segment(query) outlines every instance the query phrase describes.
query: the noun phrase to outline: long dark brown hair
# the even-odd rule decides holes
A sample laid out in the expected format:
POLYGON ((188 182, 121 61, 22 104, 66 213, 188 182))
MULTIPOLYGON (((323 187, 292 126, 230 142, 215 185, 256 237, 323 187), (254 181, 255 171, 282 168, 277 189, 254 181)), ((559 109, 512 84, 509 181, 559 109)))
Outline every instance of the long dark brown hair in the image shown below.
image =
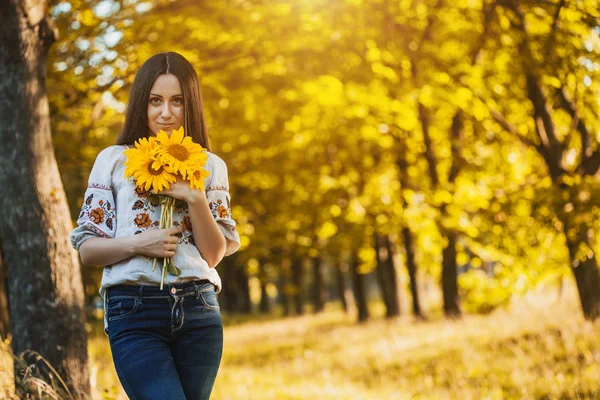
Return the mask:
POLYGON ((192 65, 180 54, 173 52, 158 53, 145 61, 136 74, 131 90, 129 102, 127 107, 124 126, 116 142, 119 145, 131 145, 140 138, 150 137, 151 133, 148 124, 148 105, 151 88, 160 74, 172 74, 177 77, 182 88, 184 100, 184 127, 185 135, 191 137, 193 141, 211 151, 208 133, 206 127, 203 105, 198 76, 192 65))

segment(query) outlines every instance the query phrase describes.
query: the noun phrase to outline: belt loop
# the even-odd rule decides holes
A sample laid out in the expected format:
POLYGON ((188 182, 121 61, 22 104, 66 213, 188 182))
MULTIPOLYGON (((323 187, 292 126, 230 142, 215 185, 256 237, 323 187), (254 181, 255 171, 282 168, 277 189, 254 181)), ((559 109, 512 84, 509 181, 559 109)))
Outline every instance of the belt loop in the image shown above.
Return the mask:
POLYGON ((105 292, 105 300, 106 304, 110 304, 110 296, 109 298, 110 287, 108 287, 105 292))
POLYGON ((139 304, 142 304, 143 295, 143 291, 144 285, 140 285, 139 294, 139 304))
POLYGON ((199 299, 200 295, 200 291, 199 286, 195 283, 197 282, 193 281, 192 282, 194 285, 196 292, 196 299, 199 299))

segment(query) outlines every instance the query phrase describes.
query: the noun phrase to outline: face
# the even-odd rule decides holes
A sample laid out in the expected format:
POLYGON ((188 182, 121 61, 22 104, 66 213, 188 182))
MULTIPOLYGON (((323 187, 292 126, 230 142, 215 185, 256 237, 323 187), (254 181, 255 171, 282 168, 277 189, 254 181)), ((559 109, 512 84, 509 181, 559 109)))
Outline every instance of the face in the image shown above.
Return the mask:
POLYGON ((169 74, 161 74, 156 80, 150 91, 150 96, 148 102, 148 127, 155 135, 162 129, 170 136, 172 131, 180 128, 184 122, 184 101, 182 89, 178 79, 175 75, 169 74))

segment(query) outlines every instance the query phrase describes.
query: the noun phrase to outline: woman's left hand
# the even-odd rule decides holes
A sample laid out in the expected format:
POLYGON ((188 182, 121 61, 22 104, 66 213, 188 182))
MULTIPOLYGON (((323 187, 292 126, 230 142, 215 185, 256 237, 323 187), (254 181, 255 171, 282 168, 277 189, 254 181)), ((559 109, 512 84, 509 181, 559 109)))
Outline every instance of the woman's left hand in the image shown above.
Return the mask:
MULTIPOLYGON (((191 188, 189 182, 185 181, 180 177, 178 175, 176 182, 170 184, 170 189, 165 189, 155 194, 163 195, 167 195, 177 199, 183 200, 189 203, 193 200, 199 198, 202 193, 199 189, 191 188)), ((154 193, 154 191, 151 192, 154 193)))

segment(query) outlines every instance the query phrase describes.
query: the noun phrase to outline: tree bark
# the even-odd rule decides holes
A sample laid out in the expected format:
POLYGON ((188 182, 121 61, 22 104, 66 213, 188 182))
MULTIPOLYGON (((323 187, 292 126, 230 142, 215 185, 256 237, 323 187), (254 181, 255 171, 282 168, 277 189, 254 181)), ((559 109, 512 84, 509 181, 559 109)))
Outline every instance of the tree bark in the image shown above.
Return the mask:
MULTIPOLYGON (((0 340, 5 340, 11 332, 10 327, 10 306, 8 301, 7 284, 7 280, 6 267, 2 261, 2 256, 0 252, 0 340)), ((0 243, 0 250, 2 247, 0 243)))
POLYGON ((366 294, 365 281, 365 275, 358 272, 359 265, 358 260, 358 256, 355 250, 353 250, 351 255, 350 262, 350 269, 352 276, 354 295, 356 303, 358 314, 358 323, 366 322, 369 318, 368 306, 366 294))
POLYGON ((347 315, 349 312, 349 306, 346 293, 347 291, 346 280, 344 272, 343 267, 340 260, 339 264, 335 266, 336 279, 336 283, 338 291, 339 296, 342 303, 343 310, 347 315))
POLYGON ((261 296, 259 305, 259 309, 261 313, 268 314, 270 311, 270 304, 268 294, 266 289, 267 287, 267 282, 263 281, 260 282, 261 290, 261 296))
POLYGON ((303 259, 299 257, 294 257, 292 263, 292 277, 294 288, 294 297, 295 311, 296 315, 303 315, 303 295, 302 297, 303 284, 302 286, 303 259))
POLYGON ((400 315, 400 306, 398 294, 397 276, 395 266, 393 260, 393 253, 388 235, 383 235, 375 234, 375 245, 377 265, 376 270, 378 281, 381 289, 382 295, 386 309, 386 318, 392 318, 400 315))
POLYGON ((571 270, 575 278, 584 317, 589 320, 597 320, 600 316, 600 273, 594 251, 590 250, 590 253, 586 255, 585 260, 581 261, 578 257, 578 250, 582 245, 586 245, 589 249, 595 248, 595 243, 592 233, 593 231, 585 226, 579 226, 577 234, 573 235, 569 235, 568 222, 563 220, 565 235, 571 263, 571 270))
POLYGON ((249 278, 244 266, 236 263, 237 288, 239 289, 238 296, 238 309, 241 313, 250 314, 252 311, 252 305, 250 295, 249 282, 249 278))
POLYGON ((324 287, 322 265, 322 259, 320 256, 312 257, 313 275, 314 282, 313 291, 313 298, 314 312, 317 313, 323 311, 324 307, 324 287))
POLYGON ((442 282, 443 296, 444 312, 447 317, 454 318, 460 317, 461 313, 457 280, 457 265, 456 258, 457 254, 456 250, 457 234, 452 231, 448 231, 444 234, 448 241, 448 245, 443 249, 442 272, 442 282))
MULTIPOLYGON (((415 256, 412 232, 405 221, 404 226, 401 232, 404 244, 406 257, 406 267, 408 271, 412 298, 413 314, 418 318, 426 318, 421 308, 417 278, 417 265, 415 256)), ((404 151, 405 143, 401 140, 399 140, 400 148, 398 152, 397 164, 399 173, 399 179, 402 188, 408 188, 410 187, 406 171, 408 166, 404 156, 404 151)), ((406 200, 401 193, 399 200, 402 207, 405 210, 407 206, 406 200)))
POLYGON ((409 276, 412 299, 413 313, 417 318, 425 318, 420 302, 419 291, 417 280, 417 269, 416 265, 412 233, 408 227, 404 227, 402 230, 406 255, 406 264, 409 276))
POLYGON ((385 261, 383 259, 381 249, 381 235, 377 233, 374 233, 374 244, 376 255, 376 274, 378 283, 380 288, 381 294, 384 304, 386 308, 386 316, 389 312, 390 306, 390 296, 388 286, 385 261))
POLYGON ((282 308, 283 312, 283 316, 287 317, 291 314, 290 305, 290 296, 287 289, 287 285, 288 279, 287 274, 284 272, 280 274, 278 282, 278 301, 282 308))
POLYGON ((385 251, 384 259, 385 275, 387 279, 388 285, 389 307, 387 311, 386 317, 390 318, 398 316, 401 314, 400 300, 398 288, 398 278, 396 268, 393 257, 394 255, 394 251, 388 234, 383 237, 383 243, 385 251))
POLYGON ((68 241, 72 226, 66 199, 53 151, 47 98, 45 85, 47 52, 55 36, 50 20, 46 18, 47 2, 38 0, 3 2, 3 20, 0 29, 0 81, 3 86, 0 102, 0 185, 6 194, 0 197, 0 225, 1 253, 7 269, 13 350, 16 355, 27 349, 37 351, 51 363, 65 380, 73 396, 77 398, 89 398, 90 386, 88 369, 87 338, 85 329, 84 294, 78 257, 68 241))

